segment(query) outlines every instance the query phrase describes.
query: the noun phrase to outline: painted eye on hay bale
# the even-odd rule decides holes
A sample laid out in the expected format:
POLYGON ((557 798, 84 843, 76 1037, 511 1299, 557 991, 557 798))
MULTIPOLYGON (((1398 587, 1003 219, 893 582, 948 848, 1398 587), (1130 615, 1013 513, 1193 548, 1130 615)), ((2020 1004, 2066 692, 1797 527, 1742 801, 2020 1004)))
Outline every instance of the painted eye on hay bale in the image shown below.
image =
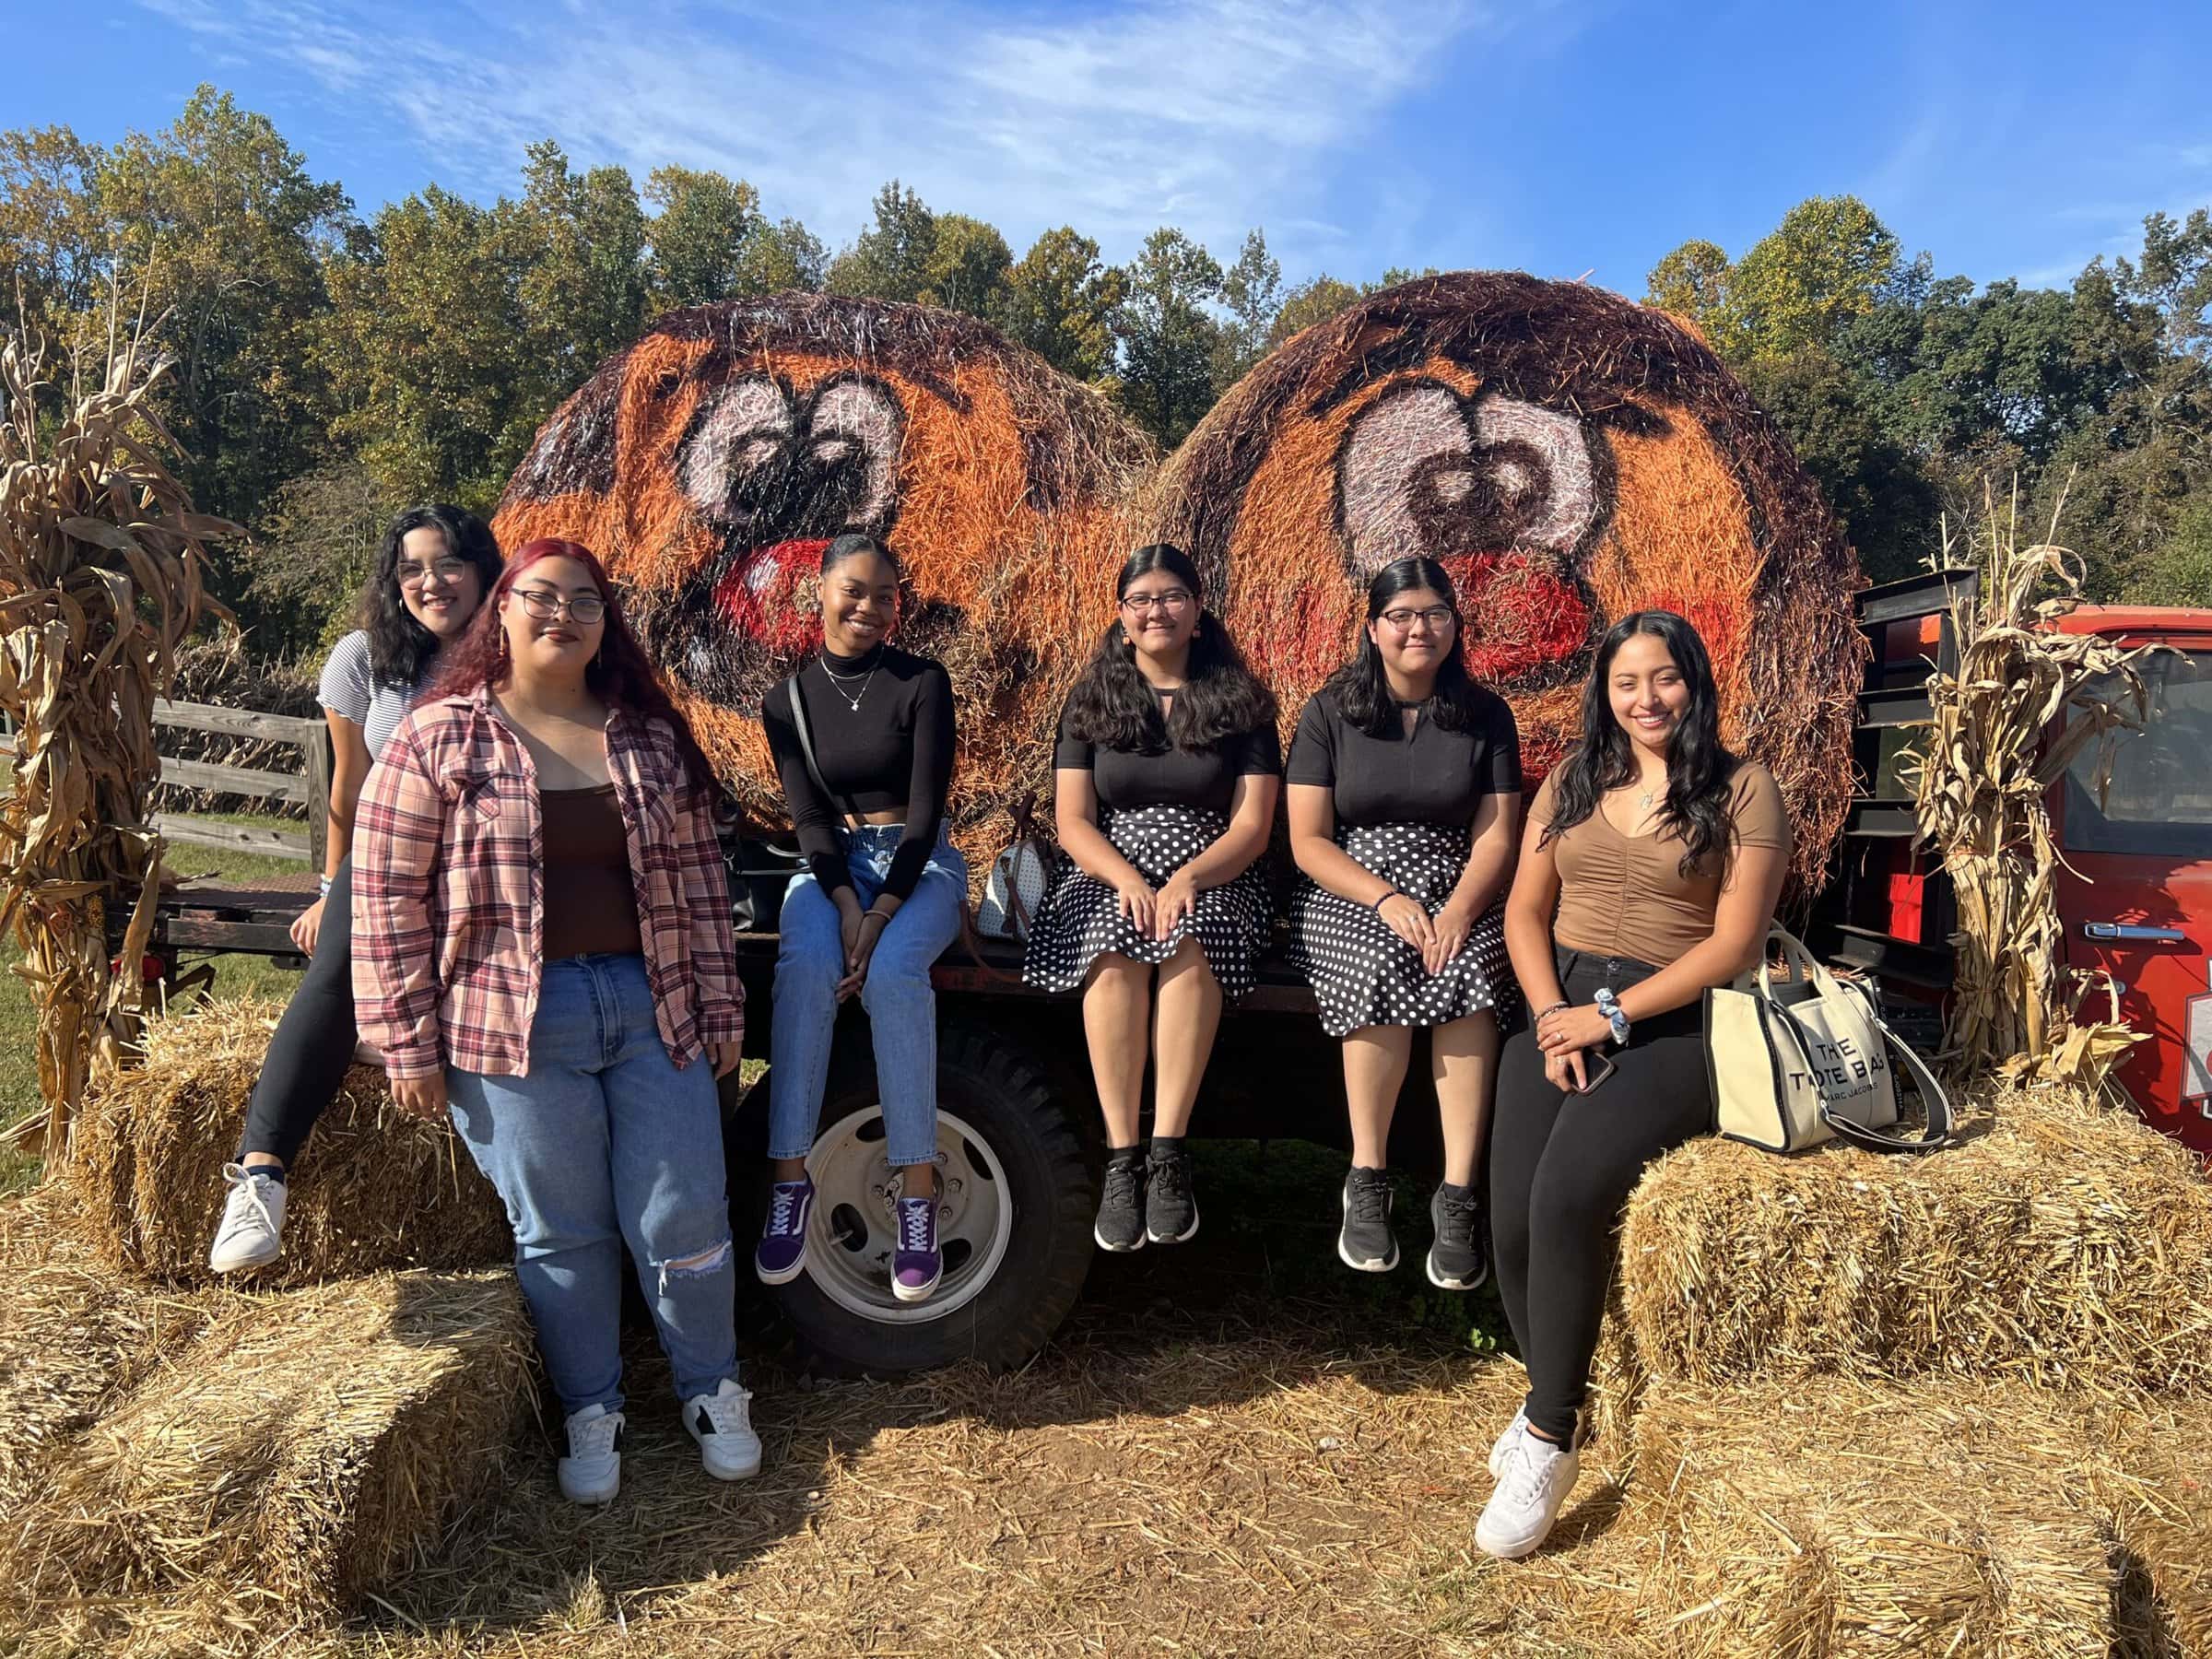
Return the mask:
POLYGON ((1798 879, 1814 879, 1849 802, 1851 716, 1861 646, 1848 605, 1858 566, 1818 490, 1772 425, 1694 333, 1670 318, 1594 288, 1500 273, 1458 273, 1382 290, 1283 344, 1221 400, 1171 459, 1136 507, 1134 540, 1174 541, 1193 555, 1213 593, 1226 594, 1226 619, 1281 699, 1287 723, 1353 647, 1368 577, 1396 557, 1426 553, 1452 571, 1465 618, 1467 665, 1514 705, 1533 785, 1577 736, 1580 688, 1606 628, 1636 608, 1670 608, 1689 618, 1708 643, 1722 690, 1725 739, 1774 771, 1796 825, 1798 879))
POLYGON ((827 542, 848 529, 884 537, 904 564, 896 642, 945 663, 959 706, 961 746, 953 807, 955 829, 975 826, 1015 793, 1045 786, 1059 700, 1111 616, 1111 572, 1123 547, 1116 510, 1152 454, 1146 440, 1099 396, 973 319, 930 308, 790 293, 673 312, 602 368, 547 423, 507 488, 494 524, 503 546, 541 535, 568 535, 598 550, 619 582, 639 633, 739 804, 759 822, 782 822, 782 801, 757 716, 765 693, 819 641, 815 578, 827 542))

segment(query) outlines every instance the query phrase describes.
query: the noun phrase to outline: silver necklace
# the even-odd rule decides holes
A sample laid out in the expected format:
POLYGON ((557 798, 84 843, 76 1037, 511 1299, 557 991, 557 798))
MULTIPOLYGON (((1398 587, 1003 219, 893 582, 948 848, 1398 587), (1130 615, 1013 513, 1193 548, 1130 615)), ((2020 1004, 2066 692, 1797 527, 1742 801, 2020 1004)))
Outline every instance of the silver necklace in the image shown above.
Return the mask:
POLYGON ((849 705, 853 712, 858 712, 865 692, 881 663, 880 656, 865 676, 841 676, 830 667, 826 657, 820 660, 824 675, 832 680, 833 688, 849 705), (846 692, 844 682, 852 678, 860 678, 862 688, 858 693, 846 692))

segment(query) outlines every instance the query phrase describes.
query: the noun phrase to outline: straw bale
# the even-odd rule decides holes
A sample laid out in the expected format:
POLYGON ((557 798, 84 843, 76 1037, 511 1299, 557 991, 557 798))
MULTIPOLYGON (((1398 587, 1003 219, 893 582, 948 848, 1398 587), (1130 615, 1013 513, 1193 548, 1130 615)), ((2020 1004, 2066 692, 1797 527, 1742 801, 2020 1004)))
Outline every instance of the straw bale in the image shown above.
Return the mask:
POLYGON ((2079 1475, 2096 1460, 2080 1419, 2027 1388, 1926 1389, 1829 1382, 1801 1388, 1706 1388, 1672 1381, 1653 1382, 1638 1415, 1634 1501, 1653 1524, 1667 1567, 1649 1582, 1642 1614, 1679 1652, 1806 1655, 1951 1653, 2053 1659, 2113 1652, 2128 1589, 2126 1565, 2112 1547, 2111 1520, 2079 1475))
POLYGON ((2140 1628, 2136 1640, 2145 1652, 2212 1656, 2212 1466, 2207 1466, 2207 1448, 2212 1448, 2212 1401, 2144 1398, 2099 1414, 2090 1428, 2100 1453, 2090 1464, 2086 1481, 2110 1512, 2121 1566, 2137 1582, 2131 1609, 2140 1628))
POLYGON ((98 1258, 75 1195, 56 1182, 0 1205, 0 1534, 17 1506, 37 1485, 44 1461, 96 1419, 108 1404, 203 1328, 211 1315, 208 1297, 161 1290, 117 1276, 98 1258))
POLYGON ((1797 829, 1795 877, 1814 884, 1849 801, 1851 737, 1863 651, 1848 603, 1859 568, 1818 489, 1778 430, 1701 340, 1670 318, 1594 288, 1508 273, 1457 272, 1380 290, 1284 343, 1216 405, 1133 506, 1133 540, 1171 540, 1189 549, 1282 703, 1286 724, 1354 644, 1366 580, 1390 558, 1426 552, 1453 571, 1468 618, 1467 664, 1514 706, 1533 781, 1577 735, 1577 689, 1605 628, 1630 609, 1665 606, 1689 617, 1712 651, 1730 745, 1771 767, 1797 829))
MULTIPOLYGON (((148 1024, 145 1062, 101 1084, 74 1128, 70 1176, 86 1196, 88 1220, 112 1263, 171 1284, 211 1283, 206 1257, 223 1199, 221 1167, 234 1157, 247 1100, 283 1005, 268 998, 214 1003, 148 1024)), ((508 1261, 512 1242, 503 1207, 447 1125, 424 1124, 394 1108, 381 1070, 357 1065, 318 1124, 288 1186, 283 1256, 254 1277, 259 1287, 295 1286, 356 1274, 406 1267, 462 1268, 508 1261)))
POLYGON ((1630 1201, 1623 1239, 1623 1296, 1637 1350, 1653 1374, 1711 1383, 1829 1371, 1870 1380, 1944 1373, 2097 1394, 2212 1390, 2212 1190, 2188 1152, 2124 1112, 2101 1110, 2078 1091, 1982 1087, 1964 1101, 1962 1144, 1923 1159, 1876 1156, 1836 1145, 1790 1159, 1717 1139, 1695 1142, 1654 1164, 1630 1201))
POLYGON ((933 308, 798 292, 672 312, 606 364, 553 416, 509 484, 493 525, 503 546, 556 535, 591 545, 625 585, 632 620, 741 807, 765 826, 783 822, 781 795, 757 718, 765 693, 819 641, 813 580, 826 541, 848 528, 877 535, 898 552, 906 571, 897 642, 944 663, 956 690, 960 744, 951 818, 957 834, 971 836, 1017 791, 1044 791, 1059 701, 1112 613, 1111 573, 1123 549, 1116 506, 1153 455, 1147 441, 1104 399, 972 318, 933 308))
POLYGON ((211 1328, 87 1431, 1 1542, 0 1615, 61 1628, 88 1647, 157 1641, 164 1631, 224 1625, 252 1629, 263 1645, 342 1615, 438 1538, 452 1510, 501 1467, 501 1454, 528 1408, 530 1332, 512 1275, 410 1272, 267 1296, 228 1293, 211 1328))

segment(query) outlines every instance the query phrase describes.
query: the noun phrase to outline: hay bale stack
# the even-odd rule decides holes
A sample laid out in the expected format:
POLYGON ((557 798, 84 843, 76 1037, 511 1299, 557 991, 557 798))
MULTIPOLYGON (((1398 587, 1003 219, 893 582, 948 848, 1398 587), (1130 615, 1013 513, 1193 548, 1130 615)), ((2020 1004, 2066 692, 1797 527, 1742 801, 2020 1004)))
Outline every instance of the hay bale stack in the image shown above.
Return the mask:
POLYGON ((1631 1197, 1624 1228, 1622 1267, 1626 1312, 1641 1359, 1654 1374, 1710 1384, 1827 1372, 1875 1381, 1945 1373, 2101 1394, 2212 1390, 2212 1191, 2187 1151, 2126 1113, 2100 1110, 2077 1091, 1988 1088, 1966 1102, 1963 1144, 1922 1159, 1877 1156, 1837 1146, 1789 1160, 1720 1139, 1693 1143, 1656 1163, 1631 1197))
MULTIPOLYGON (((71 1176, 86 1197, 88 1220, 112 1264, 172 1284, 207 1284, 206 1253, 223 1195, 220 1168, 235 1155, 248 1097, 283 1006, 267 998, 215 1003, 148 1025, 145 1063, 106 1080, 91 1097, 73 1130, 71 1176)), ((503 1207, 447 1125, 425 1124, 394 1109, 381 1070, 357 1065, 317 1126, 289 1185, 282 1258, 254 1277, 257 1287, 300 1286, 350 1275, 408 1267, 459 1268, 511 1260, 512 1241, 503 1207)))
POLYGON ((1772 768, 1798 828, 1797 878, 1815 883, 1851 794, 1850 745, 1862 650, 1849 603, 1858 566, 1818 489, 1776 429, 1701 340, 1672 319, 1595 288, 1506 273, 1460 272, 1382 289, 1286 342, 1226 394, 1171 458, 1133 514, 1135 541, 1171 540, 1188 548, 1227 606, 1228 619, 1283 701, 1286 723, 1351 649, 1368 577, 1393 558, 1426 552, 1452 571, 1468 618, 1467 664, 1513 703, 1532 775, 1546 771, 1578 729, 1577 691, 1603 630, 1630 609, 1665 606, 1689 617, 1712 650, 1729 743, 1772 768))
POLYGON ((589 544, 626 586, 631 618, 740 806, 764 825, 783 823, 782 798, 757 719, 764 694, 819 641, 813 581, 826 541, 851 528, 886 538, 906 565, 898 643, 944 662, 953 679, 961 729, 953 816, 956 831, 975 828, 1016 791, 1045 788, 1059 701, 1112 612, 1110 575, 1122 549, 1116 506, 1151 456, 1149 442, 1100 396, 972 318, 935 308, 800 293, 672 312, 606 364, 551 418, 508 486, 493 525, 503 547, 553 535, 589 544))
POLYGON ((2101 1411, 2091 1428, 2104 1453, 2087 1473, 2086 1483, 2109 1512, 2119 1564, 2131 1580, 2127 1597, 2134 1618, 2145 1631, 2134 1652, 2155 1654, 2212 1655, 2212 1468, 2207 1467, 2206 1447, 2212 1447, 2212 1400, 2145 1399, 2113 1411, 2101 1411))
POLYGON ((1643 1584, 1641 1618, 1678 1653, 1824 1655, 1944 1653, 2065 1659, 2090 1653, 2155 1652, 2124 1642, 2142 1622, 2140 1596, 2112 1547, 2111 1522, 2081 1477, 2099 1461, 2082 1422, 2026 1388, 1924 1390, 1826 1382, 1816 1387, 1709 1389, 1671 1381, 1653 1385, 1639 1413, 1633 1503, 1658 1535, 1665 1568, 1643 1584))
POLYGON ((339 1616, 438 1536, 452 1509, 495 1471, 528 1403, 530 1331, 512 1274, 441 1275, 416 1271, 265 1297, 225 1295, 221 1315, 202 1336, 109 1413, 48 1469, 48 1483, 0 1545, 0 1606, 30 1622, 92 1620, 75 1633, 88 1647, 105 1644, 129 1629, 205 1621, 219 1608, 271 1639, 339 1616))
POLYGON ((19 1503, 38 1486, 44 1463, 171 1352, 204 1329, 212 1313, 209 1297, 162 1291, 114 1275, 99 1258, 74 1194, 52 1183, 22 1198, 0 1204, 0 1534, 19 1503))

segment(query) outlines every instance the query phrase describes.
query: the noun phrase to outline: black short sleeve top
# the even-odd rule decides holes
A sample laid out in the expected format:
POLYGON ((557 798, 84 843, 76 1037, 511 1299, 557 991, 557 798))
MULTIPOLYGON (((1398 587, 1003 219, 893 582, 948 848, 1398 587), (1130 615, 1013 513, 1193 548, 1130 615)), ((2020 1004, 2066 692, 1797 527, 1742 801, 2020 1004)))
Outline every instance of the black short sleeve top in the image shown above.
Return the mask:
POLYGON ((1145 752, 1096 746, 1072 735, 1064 707, 1055 755, 1056 770, 1090 770, 1100 805, 1112 810, 1171 805, 1226 814, 1230 810, 1239 778, 1249 775, 1278 776, 1283 769, 1279 738, 1272 723, 1228 736, 1207 749, 1188 752, 1164 745, 1145 752))
POLYGON ((1414 822, 1458 826, 1471 825, 1482 795, 1521 793, 1523 782, 1517 729, 1510 707, 1496 694, 1477 687, 1477 715, 1467 731, 1442 730, 1425 706, 1410 734, 1394 718, 1382 736, 1372 735, 1346 721, 1327 688, 1312 697, 1300 714, 1285 774, 1287 783, 1330 787, 1338 824, 1347 827, 1414 822))

